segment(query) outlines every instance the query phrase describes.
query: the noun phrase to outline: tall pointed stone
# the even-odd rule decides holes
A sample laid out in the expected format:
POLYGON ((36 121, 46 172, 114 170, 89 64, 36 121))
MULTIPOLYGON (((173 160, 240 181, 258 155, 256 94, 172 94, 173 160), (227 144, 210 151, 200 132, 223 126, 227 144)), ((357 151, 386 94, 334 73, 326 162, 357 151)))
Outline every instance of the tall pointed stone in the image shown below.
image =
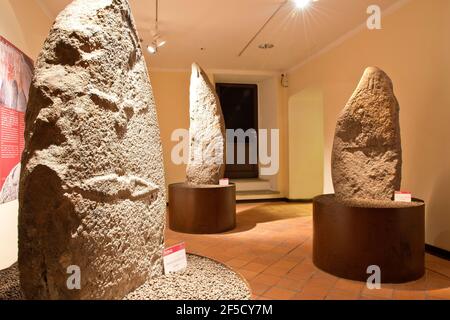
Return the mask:
POLYGON ((203 185, 218 184, 220 179, 224 178, 225 166, 225 125, 219 99, 212 85, 204 71, 194 62, 192 69, 190 92, 190 139, 189 160, 187 168, 187 182, 196 185, 203 185))
POLYGON ((380 69, 373 67, 366 69, 362 78, 356 90, 340 116, 337 124, 332 157, 332 172, 335 191, 337 199, 391 200, 395 191, 400 189, 401 179, 402 156, 399 119, 399 105, 393 91, 393 86, 389 77, 380 69))
POLYGON ((152 277, 162 273, 162 256, 166 201, 161 142, 154 100, 142 51, 128 2, 124 0, 76 0, 58 15, 37 62, 26 116, 25 149, 23 154, 20 186, 19 239, 19 265, 22 290, 28 299, 120 299, 152 277), (81 287, 77 289, 79 279, 81 287))

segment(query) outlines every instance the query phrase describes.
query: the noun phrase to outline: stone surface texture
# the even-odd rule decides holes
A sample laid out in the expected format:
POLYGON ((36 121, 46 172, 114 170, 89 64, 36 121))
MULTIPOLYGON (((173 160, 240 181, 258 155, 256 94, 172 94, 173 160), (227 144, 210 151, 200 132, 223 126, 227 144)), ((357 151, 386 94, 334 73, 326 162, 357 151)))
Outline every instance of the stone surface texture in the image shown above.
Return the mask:
POLYGON ((186 270, 182 272, 169 274, 153 279, 125 297, 125 300, 227 300, 249 300, 251 297, 251 291, 246 282, 238 274, 222 264, 207 258, 194 255, 188 255, 188 266, 186 270))
POLYGON ((393 91, 393 85, 389 77, 381 69, 371 67, 366 69, 359 85, 340 116, 337 124, 332 155, 332 170, 333 182, 337 199, 344 200, 356 199, 365 200, 381 200, 388 201, 392 199, 396 190, 400 190, 401 181, 402 156, 399 117, 399 105, 393 91))
POLYGON ((17 262, 14 265, 6 269, 0 271, 0 301, 17 300, 23 300, 24 297, 21 291, 19 277, 19 272, 17 262))
MULTIPOLYGON (((150 280, 126 296, 123 300, 249 300, 251 297, 251 291, 245 280, 235 272, 224 265, 210 259, 194 255, 187 255, 188 265, 186 270, 181 272, 157 277, 150 280)), ((24 298, 20 290, 18 269, 16 264, 5 270, 0 270, 0 300, 23 300, 24 298)))
POLYGON ((219 99, 212 84, 203 70, 195 62, 192 66, 192 70, 190 90, 190 138, 189 159, 187 169, 187 182, 196 185, 204 185, 219 184, 219 180, 224 177, 225 169, 225 124, 219 99))
POLYGON ((22 289, 27 299, 120 299, 153 277, 162 275, 162 256, 164 236, 166 200, 161 141, 154 100, 146 65, 128 2, 124 0, 75 0, 59 14, 38 58, 26 115, 25 149, 23 154, 19 196, 19 266, 22 289), (81 273, 81 290, 69 290, 66 284, 70 275, 67 271, 68 266, 79 266, 81 273))

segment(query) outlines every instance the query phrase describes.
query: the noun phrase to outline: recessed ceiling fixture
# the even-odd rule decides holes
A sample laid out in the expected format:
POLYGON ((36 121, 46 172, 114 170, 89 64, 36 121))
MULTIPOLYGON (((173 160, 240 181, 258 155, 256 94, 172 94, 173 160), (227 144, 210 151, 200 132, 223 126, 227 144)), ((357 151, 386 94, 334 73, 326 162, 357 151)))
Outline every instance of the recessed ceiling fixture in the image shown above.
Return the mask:
MULTIPOLYGON (((252 38, 249 41, 241 51, 238 55, 238 57, 242 56, 243 54, 254 41, 258 36, 270 22, 277 14, 283 7, 289 3, 294 3, 296 8, 303 10, 305 10, 311 3, 319 1, 317 0, 285 0, 285 1, 281 3, 273 13, 265 22, 252 38)), ((266 49, 268 48, 263 48, 266 49)))
POLYGON ((264 44, 260 44, 258 47, 261 49, 270 49, 274 48, 274 45, 271 43, 262 43, 264 44))
POLYGON ((156 1, 155 8, 156 8, 155 19, 154 31, 152 33, 152 39, 151 43, 147 46, 147 51, 151 54, 156 54, 158 51, 158 49, 166 44, 166 40, 163 39, 159 32, 159 0, 154 0, 156 1))

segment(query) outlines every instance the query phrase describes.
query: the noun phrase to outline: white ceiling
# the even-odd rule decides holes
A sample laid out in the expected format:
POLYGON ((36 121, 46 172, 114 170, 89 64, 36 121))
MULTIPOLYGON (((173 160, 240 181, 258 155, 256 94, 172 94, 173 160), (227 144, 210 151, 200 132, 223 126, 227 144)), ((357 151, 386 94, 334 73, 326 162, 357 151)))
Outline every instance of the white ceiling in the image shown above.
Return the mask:
MULTIPOLYGON (((160 31, 168 43, 154 56, 146 55, 151 68, 172 69, 188 69, 194 60, 207 69, 257 70, 264 71, 284 71, 298 64, 366 21, 368 16, 366 12, 368 6, 376 2, 383 10, 400 1, 398 0, 320 0, 303 12, 296 9, 292 2, 285 5, 241 57, 237 55, 263 24, 268 19, 284 0, 160 0, 160 31), (259 49, 258 45, 266 42, 275 44, 275 48, 268 50, 259 49)), ((155 17, 155 0, 130 0, 134 15, 141 37, 147 43, 151 38, 151 31, 155 17)), ((54 18, 71 0, 38 0, 54 18)))

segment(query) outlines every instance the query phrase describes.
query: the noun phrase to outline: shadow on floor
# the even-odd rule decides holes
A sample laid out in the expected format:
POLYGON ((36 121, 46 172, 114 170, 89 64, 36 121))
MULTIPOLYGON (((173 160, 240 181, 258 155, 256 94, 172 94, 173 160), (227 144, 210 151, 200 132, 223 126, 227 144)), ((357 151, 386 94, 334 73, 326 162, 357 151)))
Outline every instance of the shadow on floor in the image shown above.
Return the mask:
POLYGON ((383 287, 388 289, 392 289, 404 291, 427 291, 446 290, 450 290, 450 279, 447 277, 428 268, 428 265, 426 268, 426 274, 421 279, 411 282, 400 284, 384 284, 383 287))
POLYGON ((312 216, 311 211, 311 205, 308 204, 275 203, 277 204, 266 204, 258 205, 237 213, 237 224, 236 228, 224 234, 228 234, 244 232, 254 228, 259 224, 282 220, 299 218, 300 217, 305 217, 312 216))

